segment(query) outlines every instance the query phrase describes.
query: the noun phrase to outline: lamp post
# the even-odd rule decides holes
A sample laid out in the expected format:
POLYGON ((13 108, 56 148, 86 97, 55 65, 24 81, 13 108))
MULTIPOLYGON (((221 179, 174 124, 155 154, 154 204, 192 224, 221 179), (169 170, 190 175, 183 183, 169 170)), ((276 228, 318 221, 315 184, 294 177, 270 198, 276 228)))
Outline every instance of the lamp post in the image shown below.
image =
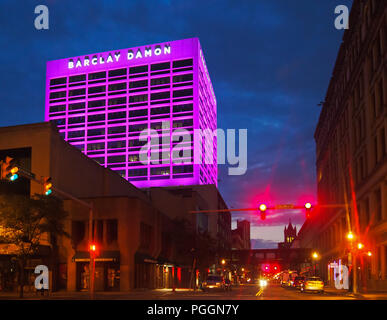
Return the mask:
POLYGON ((316 262, 319 258, 319 254, 317 252, 313 252, 312 254, 312 258, 314 262, 313 264, 314 268, 314 276, 316 276, 316 262))
POLYGON ((355 236, 350 230, 347 235, 347 240, 348 238, 350 248, 349 253, 350 256, 352 261, 352 292, 356 294, 357 292, 357 257, 355 251, 353 247, 353 242, 355 238, 355 236))

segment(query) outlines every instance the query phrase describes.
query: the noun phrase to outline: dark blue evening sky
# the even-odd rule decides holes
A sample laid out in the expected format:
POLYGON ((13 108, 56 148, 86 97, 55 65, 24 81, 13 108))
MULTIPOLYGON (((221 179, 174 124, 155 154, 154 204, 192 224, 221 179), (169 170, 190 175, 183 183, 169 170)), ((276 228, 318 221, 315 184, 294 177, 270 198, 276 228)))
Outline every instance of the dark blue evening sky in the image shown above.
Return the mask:
MULTIPOLYGON (((351 6, 351 0, 253 0, 249 1, 223 0, 198 0, 84 1, 77 0, 27 1, 1 0, 0 8, 0 126, 6 126, 44 121, 45 61, 98 52, 194 37, 198 37, 201 43, 218 103, 218 127, 225 129, 248 128, 248 170, 244 176, 227 176, 227 165, 219 166, 219 188, 228 205, 235 208, 255 207, 261 200, 271 204, 301 202, 308 199, 315 200, 315 145, 313 136, 320 110, 317 105, 324 98, 343 33, 334 28, 334 10, 337 5, 351 6), (46 4, 50 11, 50 30, 36 30, 34 26, 34 7, 40 4, 46 4)), ((291 218, 293 223, 300 227, 305 219, 301 212, 285 213, 272 213, 263 224, 254 213, 233 214, 234 219, 247 218, 252 222, 252 237, 259 239, 253 244, 264 246, 275 246, 272 241, 282 240, 282 228, 291 218)))

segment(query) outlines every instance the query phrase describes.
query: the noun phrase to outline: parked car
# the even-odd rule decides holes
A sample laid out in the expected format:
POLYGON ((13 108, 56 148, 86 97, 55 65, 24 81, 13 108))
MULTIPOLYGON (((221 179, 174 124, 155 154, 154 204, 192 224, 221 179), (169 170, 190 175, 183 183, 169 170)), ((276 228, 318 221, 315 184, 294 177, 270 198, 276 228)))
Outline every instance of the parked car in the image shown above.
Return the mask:
POLYGON ((309 291, 312 292, 316 292, 323 293, 324 291, 324 283, 320 277, 317 277, 313 276, 315 277, 310 277, 306 278, 302 284, 301 283, 300 290, 301 292, 305 292, 309 291))
POLYGON ((213 290, 213 289, 217 290, 221 290, 225 291, 226 289, 226 284, 224 279, 223 276, 217 275, 209 275, 206 280, 202 283, 202 290, 205 291, 213 290))
POLYGON ((301 288, 301 284, 304 282, 305 278, 304 276, 299 276, 295 277, 295 278, 293 282, 293 287, 298 289, 301 288))

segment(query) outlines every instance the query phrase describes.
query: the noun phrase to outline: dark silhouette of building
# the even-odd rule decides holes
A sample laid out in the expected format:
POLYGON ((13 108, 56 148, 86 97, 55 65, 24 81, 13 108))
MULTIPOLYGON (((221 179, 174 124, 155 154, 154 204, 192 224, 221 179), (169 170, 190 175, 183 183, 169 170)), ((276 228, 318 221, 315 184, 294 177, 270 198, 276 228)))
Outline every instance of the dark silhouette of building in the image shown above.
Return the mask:
POLYGON ((232 248, 235 249, 247 249, 245 250, 251 249, 250 232, 250 222, 246 220, 238 220, 237 223, 237 229, 232 230, 232 248))
POLYGON ((278 243, 278 248, 289 248, 291 247, 294 240, 296 239, 297 235, 297 230, 296 226, 293 226, 290 219, 289 218, 289 222, 288 226, 285 226, 284 231, 284 242, 278 243))

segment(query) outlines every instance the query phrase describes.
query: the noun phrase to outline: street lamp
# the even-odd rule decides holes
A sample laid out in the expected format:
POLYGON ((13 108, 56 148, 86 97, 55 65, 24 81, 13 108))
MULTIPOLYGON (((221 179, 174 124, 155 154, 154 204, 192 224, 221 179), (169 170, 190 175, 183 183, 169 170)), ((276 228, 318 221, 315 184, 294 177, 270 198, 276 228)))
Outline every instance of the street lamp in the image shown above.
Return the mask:
POLYGON ((222 259, 221 262, 222 265, 225 265, 226 262, 225 259, 222 259))
POLYGON ((352 232, 350 231, 347 235, 347 239, 351 241, 354 239, 354 236, 352 232))
POLYGON ((314 276, 316 276, 316 261, 319 257, 319 255, 316 251, 312 253, 312 257, 314 261, 314 276))
POLYGON ((362 243, 358 243, 357 247, 360 251, 364 246, 362 243))

